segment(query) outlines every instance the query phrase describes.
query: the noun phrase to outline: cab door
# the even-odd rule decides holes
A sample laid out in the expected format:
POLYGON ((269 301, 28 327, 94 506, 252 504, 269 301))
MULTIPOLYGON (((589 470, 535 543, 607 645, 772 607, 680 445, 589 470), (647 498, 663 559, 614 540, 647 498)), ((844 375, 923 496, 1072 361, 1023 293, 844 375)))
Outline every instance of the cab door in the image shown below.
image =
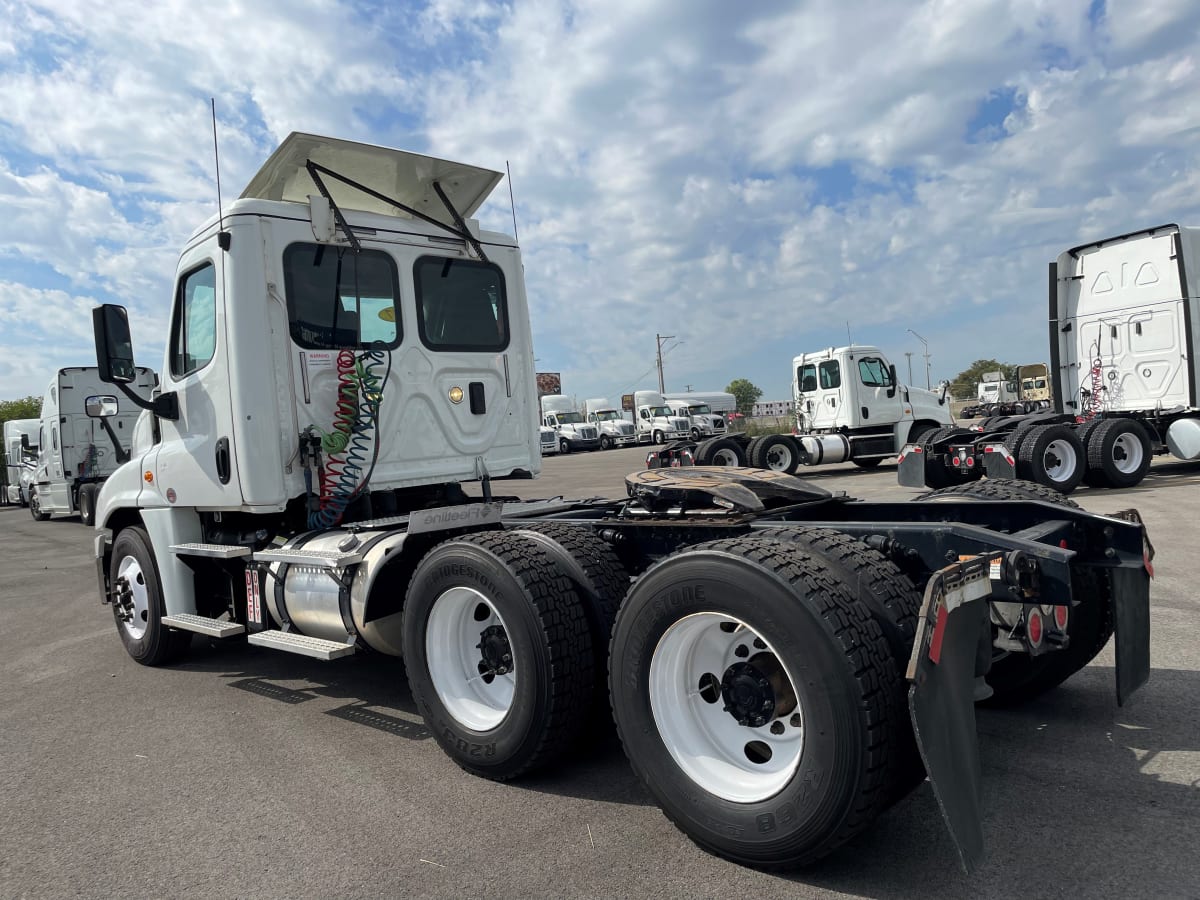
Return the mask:
POLYGON ((854 361, 858 383, 859 402, 857 411, 860 427, 869 427, 873 425, 889 425, 901 419, 901 403, 893 380, 887 360, 878 356, 862 356, 854 361))
POLYGON ((216 244, 214 240, 191 249, 182 259, 177 278, 171 319, 167 369, 162 378, 163 391, 176 394, 180 417, 160 420, 161 441, 145 460, 154 477, 149 487, 169 504, 182 506, 228 508, 242 505, 233 436, 223 291, 216 244))
POLYGON ((825 430, 834 429, 846 424, 843 409, 844 388, 842 367, 839 359, 827 359, 816 363, 816 391, 806 395, 806 405, 813 430, 825 430))

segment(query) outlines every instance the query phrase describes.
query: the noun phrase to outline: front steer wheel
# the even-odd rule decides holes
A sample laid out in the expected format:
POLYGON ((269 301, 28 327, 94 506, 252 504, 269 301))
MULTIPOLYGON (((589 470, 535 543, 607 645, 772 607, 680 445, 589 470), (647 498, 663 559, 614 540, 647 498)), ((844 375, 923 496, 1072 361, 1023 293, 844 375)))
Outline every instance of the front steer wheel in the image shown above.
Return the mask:
POLYGON ((654 565, 633 587, 618 613, 610 657, 610 692, 618 731, 631 765, 668 817, 701 848, 743 864, 767 868, 793 867, 819 860, 868 826, 890 798, 889 765, 905 713, 903 690, 887 642, 866 608, 849 591, 833 566, 798 546, 780 541, 740 538, 701 544, 654 565))
POLYGON ((449 540, 432 549, 419 564, 411 580, 404 609, 403 648, 409 684, 421 714, 443 750, 466 771, 495 780, 508 780, 554 761, 573 743, 589 711, 593 686, 593 652, 588 620, 571 580, 561 572, 551 551, 531 534, 490 532, 449 540))
POLYGON ((159 573, 148 536, 141 527, 128 527, 118 533, 113 544, 110 567, 111 603, 119 634, 128 653, 138 663, 149 666, 163 665, 179 657, 190 645, 191 633, 171 630, 161 622, 166 610, 159 573))

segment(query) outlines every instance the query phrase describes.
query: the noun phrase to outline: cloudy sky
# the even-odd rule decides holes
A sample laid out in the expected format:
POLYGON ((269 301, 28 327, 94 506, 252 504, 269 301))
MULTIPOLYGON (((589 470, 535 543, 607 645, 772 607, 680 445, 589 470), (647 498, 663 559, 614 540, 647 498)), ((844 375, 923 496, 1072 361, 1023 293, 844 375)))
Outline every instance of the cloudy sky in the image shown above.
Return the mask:
MULTIPOLYGON (((1062 250, 1088 240, 1168 222, 1200 223, 1200 4, 1193 0, 936 0, 929 2, 654 0, 361 0, 108 0, 104 3, 0 1, 0 400, 41 392, 53 368, 93 362, 88 310, 98 301, 130 307, 140 363, 160 366, 173 270, 183 239, 215 209, 209 98, 217 101, 224 196, 234 197, 281 139, 295 129, 409 149, 498 169, 511 166, 539 369, 563 372, 565 391, 583 398, 655 386, 655 334, 672 335, 664 361, 668 389, 721 390, 732 378, 750 377, 769 399, 786 399, 792 355, 852 341, 878 345, 923 385, 923 347, 909 328, 927 339, 934 382, 986 356, 1016 363, 1046 360, 1046 264, 1062 250)), ((486 227, 512 232, 512 213, 504 186, 479 214, 486 227)))

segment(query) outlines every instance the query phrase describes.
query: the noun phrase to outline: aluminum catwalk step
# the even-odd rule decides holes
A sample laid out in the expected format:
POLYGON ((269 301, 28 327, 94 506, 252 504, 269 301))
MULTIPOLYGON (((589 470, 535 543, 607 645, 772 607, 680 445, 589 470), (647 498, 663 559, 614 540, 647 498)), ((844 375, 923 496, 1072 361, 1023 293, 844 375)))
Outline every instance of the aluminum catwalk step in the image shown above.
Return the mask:
POLYGON ((353 654, 355 650, 355 645, 322 639, 289 632, 270 630, 249 634, 247 639, 249 643, 326 661, 353 654))
POLYGON ((169 627, 198 633, 217 638, 224 638, 243 633, 245 629, 243 625, 239 623, 209 618, 191 614, 181 614, 163 617, 162 622, 169 627))

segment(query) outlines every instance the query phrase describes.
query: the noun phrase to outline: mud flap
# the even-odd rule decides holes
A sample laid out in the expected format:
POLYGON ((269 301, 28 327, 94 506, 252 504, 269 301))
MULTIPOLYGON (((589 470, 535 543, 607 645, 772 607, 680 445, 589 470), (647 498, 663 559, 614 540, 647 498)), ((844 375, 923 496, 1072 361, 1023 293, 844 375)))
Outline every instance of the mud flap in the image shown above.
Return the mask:
POLYGON ((925 475, 925 459, 928 454, 924 450, 923 446, 919 444, 905 444, 899 455, 898 468, 898 484, 902 486, 920 488, 926 486, 925 475))
POLYGON ((997 444, 984 444, 982 455, 984 470, 987 477, 995 479, 1017 479, 1015 459, 1001 442, 997 444))
POLYGON ((1149 679, 1150 663, 1149 573, 1143 568, 1121 567, 1110 570, 1115 634, 1116 684, 1118 706, 1123 706, 1130 695, 1149 679))
POLYGON ((990 566, 1000 560, 1000 554, 987 554, 952 565, 936 572, 926 588, 908 672, 910 712, 917 743, 938 803, 965 872, 970 873, 983 859, 981 769, 976 732, 975 697, 977 654, 981 635, 988 626, 986 598, 991 595, 990 566))

